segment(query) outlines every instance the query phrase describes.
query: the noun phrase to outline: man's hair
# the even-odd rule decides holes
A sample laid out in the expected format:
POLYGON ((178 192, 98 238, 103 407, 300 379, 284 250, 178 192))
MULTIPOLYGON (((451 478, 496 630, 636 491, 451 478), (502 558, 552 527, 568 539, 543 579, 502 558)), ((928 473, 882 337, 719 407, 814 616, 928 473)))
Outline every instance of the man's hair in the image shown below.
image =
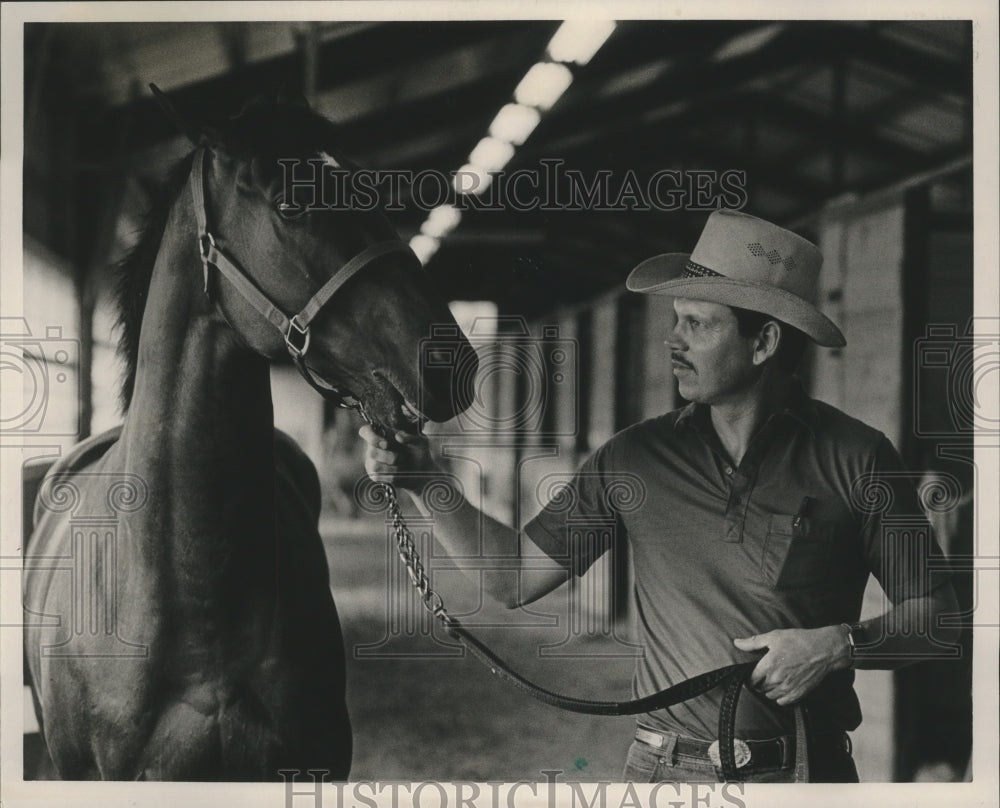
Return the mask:
POLYGON ((809 338, 801 331, 768 314, 730 306, 737 320, 739 334, 744 337, 756 336, 767 321, 774 321, 779 325, 781 333, 778 349, 773 358, 776 365, 785 372, 790 374, 795 372, 802 360, 809 338))

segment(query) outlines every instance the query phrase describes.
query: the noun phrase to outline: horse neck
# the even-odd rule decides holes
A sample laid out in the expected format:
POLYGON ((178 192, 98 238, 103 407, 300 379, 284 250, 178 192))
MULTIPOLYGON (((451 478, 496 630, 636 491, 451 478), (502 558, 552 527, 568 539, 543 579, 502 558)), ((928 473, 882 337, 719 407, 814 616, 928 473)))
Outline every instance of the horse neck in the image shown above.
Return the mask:
POLYGON ((120 441, 127 471, 142 476, 156 500, 157 507, 137 514, 136 520, 153 520, 142 528, 201 537, 268 535, 274 509, 273 417, 267 361, 243 346, 202 292, 202 267, 197 248, 195 220, 184 192, 170 214, 153 271, 141 328, 135 389, 120 441))

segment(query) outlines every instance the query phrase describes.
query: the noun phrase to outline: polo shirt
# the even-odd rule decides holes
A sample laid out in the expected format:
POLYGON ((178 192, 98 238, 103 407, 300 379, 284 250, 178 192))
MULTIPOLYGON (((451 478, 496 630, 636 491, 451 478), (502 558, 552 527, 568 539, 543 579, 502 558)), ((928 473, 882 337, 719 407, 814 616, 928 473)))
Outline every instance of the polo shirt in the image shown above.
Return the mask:
MULTIPOLYGON (((593 453, 575 473, 567 495, 557 497, 524 527, 526 534, 547 554, 578 576, 616 542, 628 541, 634 572, 633 609, 644 654, 637 660, 632 695, 645 696, 712 669, 761 656, 736 649, 731 640, 784 628, 813 628, 857 621, 869 573, 876 576, 892 603, 925 594, 946 580, 946 574, 931 573, 928 560, 942 555, 923 516, 914 481, 884 434, 824 403, 808 398, 797 381, 784 401, 764 421, 737 467, 730 462, 712 426, 708 406, 694 404, 624 429, 593 453)), ((852 670, 831 672, 804 700, 816 728, 852 730, 862 721, 852 670)), ((716 738, 722 692, 719 688, 689 701, 639 718, 643 726, 705 739, 716 738)), ((736 728, 741 738, 766 738, 792 729, 792 713, 746 687, 740 702, 736 728)))

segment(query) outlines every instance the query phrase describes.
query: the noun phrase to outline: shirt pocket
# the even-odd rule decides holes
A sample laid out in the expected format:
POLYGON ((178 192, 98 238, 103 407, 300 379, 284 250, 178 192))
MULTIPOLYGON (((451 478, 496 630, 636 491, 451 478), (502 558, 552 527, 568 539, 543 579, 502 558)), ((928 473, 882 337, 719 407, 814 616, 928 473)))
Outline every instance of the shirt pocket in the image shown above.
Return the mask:
POLYGON ((803 517, 797 521, 797 517, 789 514, 771 514, 762 554, 761 569, 764 581, 774 588, 783 589, 813 586, 827 580, 831 573, 833 534, 833 526, 831 522, 803 517))

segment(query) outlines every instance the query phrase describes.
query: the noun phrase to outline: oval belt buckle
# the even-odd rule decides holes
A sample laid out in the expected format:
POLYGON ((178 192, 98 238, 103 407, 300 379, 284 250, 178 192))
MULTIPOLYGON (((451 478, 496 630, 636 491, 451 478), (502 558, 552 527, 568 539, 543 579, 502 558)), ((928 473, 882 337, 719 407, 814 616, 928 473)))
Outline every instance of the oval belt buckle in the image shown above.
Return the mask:
MULTIPOLYGON (((749 763, 751 759, 751 750, 747 743, 740 738, 734 739, 735 762, 737 768, 741 768, 749 763)), ((722 765, 719 740, 714 740, 708 748, 708 755, 712 763, 717 767, 721 767, 722 765)))

